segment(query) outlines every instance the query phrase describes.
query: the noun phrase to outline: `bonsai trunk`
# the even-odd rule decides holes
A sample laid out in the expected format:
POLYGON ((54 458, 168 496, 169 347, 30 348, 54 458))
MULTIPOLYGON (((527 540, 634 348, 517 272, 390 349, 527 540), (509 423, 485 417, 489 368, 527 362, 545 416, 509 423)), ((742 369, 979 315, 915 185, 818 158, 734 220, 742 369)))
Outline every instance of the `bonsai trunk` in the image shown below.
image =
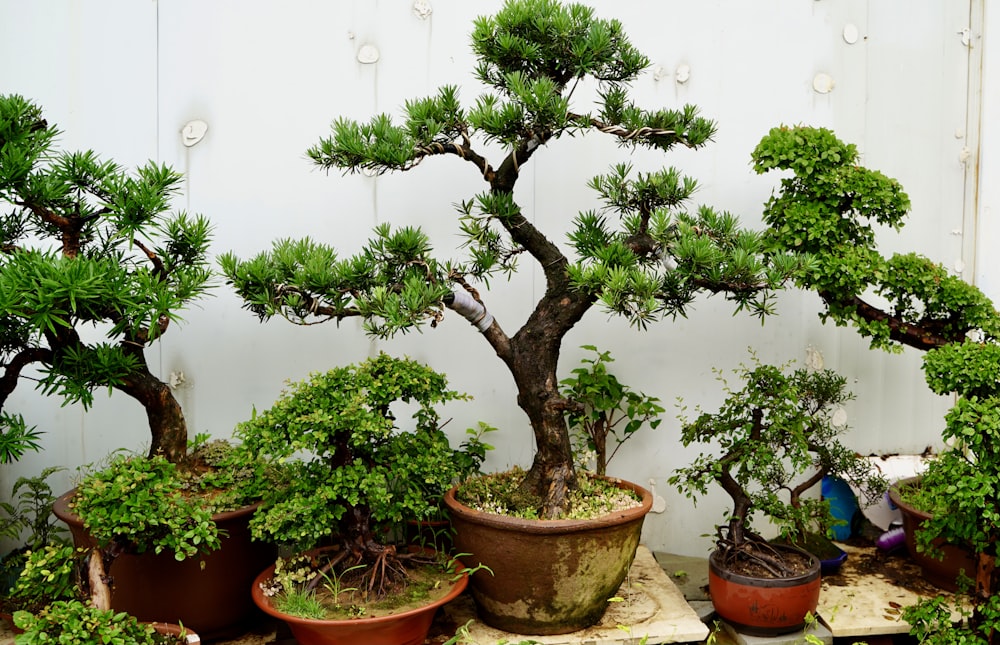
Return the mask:
POLYGON ((173 463, 182 463, 187 454, 187 431, 186 422, 180 404, 174 396, 169 386, 151 373, 148 368, 143 351, 141 347, 132 353, 139 359, 139 364, 132 374, 120 384, 115 387, 137 400, 145 409, 151 435, 150 456, 161 455, 173 463))

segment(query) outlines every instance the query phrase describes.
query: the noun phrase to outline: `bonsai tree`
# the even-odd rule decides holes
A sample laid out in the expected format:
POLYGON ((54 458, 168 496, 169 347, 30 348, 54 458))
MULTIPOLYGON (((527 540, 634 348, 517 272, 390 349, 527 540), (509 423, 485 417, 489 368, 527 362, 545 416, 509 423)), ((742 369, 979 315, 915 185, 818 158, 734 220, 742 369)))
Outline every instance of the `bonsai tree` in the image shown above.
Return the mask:
POLYGON ((700 454, 691 465, 676 471, 668 481, 691 499, 707 493, 709 485, 719 485, 734 503, 728 521, 720 530, 717 545, 723 560, 729 567, 754 562, 775 577, 790 576, 793 571, 780 553, 750 527, 753 514, 758 511, 770 518, 793 544, 804 545, 808 534, 832 525, 828 502, 804 495, 827 475, 838 476, 857 486, 872 502, 884 493, 887 483, 869 464, 837 440, 846 428, 832 422, 835 409, 853 396, 845 390, 845 378, 829 370, 812 372, 802 369, 790 370, 760 363, 738 370, 744 388, 736 392, 724 384, 727 397, 717 413, 701 413, 693 420, 683 420, 682 441, 685 446, 695 443, 712 445, 713 451, 700 454))
POLYGON ((990 300, 978 289, 927 258, 914 253, 881 256, 875 242, 875 224, 900 229, 911 204, 897 181, 859 165, 856 147, 841 141, 829 130, 804 127, 778 127, 763 138, 753 153, 754 168, 761 173, 776 169, 791 171, 764 209, 769 242, 775 252, 808 255, 812 260, 795 275, 797 285, 817 292, 825 306, 822 317, 840 325, 850 325, 871 341, 871 347, 897 351, 904 345, 924 351, 924 373, 931 390, 937 393, 958 395, 957 403, 947 416, 943 437, 950 447, 929 465, 928 485, 938 487, 937 494, 951 499, 951 510, 925 524, 919 538, 928 549, 935 538, 972 545, 979 561, 972 588, 973 612, 967 628, 955 632, 948 618, 929 605, 907 617, 923 638, 936 643, 1000 643, 1000 579, 995 566, 1000 536, 995 509, 1000 508, 1000 494, 995 484, 1000 476, 1000 456, 996 451, 998 427, 996 420, 1000 393, 998 340, 1000 317, 990 300))
MULTIPOLYGON (((3 409, 6 402, 30 365, 41 370, 38 386, 44 393, 89 406, 96 388, 116 389, 135 399, 146 410, 151 437, 149 452, 178 463, 187 451, 187 434, 183 411, 167 385, 151 371, 144 351, 164 334, 186 306, 206 293, 211 273, 206 257, 211 228, 203 217, 168 213, 170 198, 181 188, 181 176, 167 167, 150 162, 132 173, 92 152, 57 151, 53 145, 60 132, 43 118, 40 107, 19 95, 0 95, 0 202, 6 206, 0 226, 0 446, 12 443, 31 448, 35 439, 22 418, 3 409), (86 340, 80 329, 96 327, 104 334, 99 340, 86 340)), ((16 457, 19 449, 6 451, 16 457)))
MULTIPOLYGON (((441 497, 464 472, 464 462, 457 458, 441 428, 437 405, 468 397, 448 388, 446 377, 419 363, 382 354, 362 363, 311 375, 308 380, 292 384, 270 409, 239 425, 236 432, 248 449, 261 458, 288 463, 289 486, 270 491, 250 525, 254 536, 302 550, 336 539, 342 547, 329 568, 338 576, 363 564, 365 582, 354 586, 380 596, 397 588, 406 578, 402 562, 422 556, 397 551, 394 545, 384 543, 383 525, 411 518, 426 518, 433 514, 441 497), (396 423, 411 409, 411 427, 401 427, 396 423)), ((316 586, 323 578, 314 572, 311 585, 316 586)))
POLYGON ((576 444, 575 448, 578 454, 593 454, 597 475, 606 475, 607 466, 623 444, 645 425, 655 430, 661 422, 659 416, 664 410, 659 403, 659 398, 635 391, 618 380, 616 376, 608 371, 608 363, 615 361, 608 352, 600 351, 593 345, 586 345, 582 348, 596 353, 595 358, 583 358, 580 366, 571 371, 573 375, 561 382, 563 396, 575 403, 574 409, 567 414, 567 420, 576 444), (608 439, 615 441, 609 454, 608 439))
POLYGON ((483 179, 483 191, 460 200, 454 223, 463 240, 457 257, 438 256, 433 242, 420 228, 379 226, 361 253, 342 259, 332 246, 309 239, 275 241, 272 250, 243 261, 228 253, 219 259, 224 273, 250 310, 265 320, 277 315, 298 323, 362 316, 368 333, 380 338, 444 320, 446 308, 471 321, 511 374, 518 391, 517 401, 533 429, 536 452, 522 484, 522 492, 537 499, 542 518, 558 516, 577 481, 565 414, 579 406, 559 391, 558 362, 564 336, 592 309, 599 306, 643 328, 663 318, 683 315, 699 293, 719 293, 760 317, 769 312, 768 289, 779 286, 798 261, 775 255, 764 258, 761 235, 740 228, 736 217, 707 208, 683 209, 697 184, 674 167, 638 172, 626 161, 610 162, 610 171, 586 183, 595 193, 595 209, 577 214, 554 212, 531 217, 514 198, 518 178, 540 149, 566 136, 609 136, 627 151, 642 148, 666 152, 677 146, 699 149, 710 141, 716 126, 691 105, 676 109, 645 109, 630 100, 630 85, 650 63, 630 42, 620 21, 597 18, 590 7, 547 0, 509 0, 497 14, 475 19, 470 42, 478 60, 474 74, 488 89, 466 108, 456 86, 445 86, 429 97, 407 101, 401 122, 383 113, 362 124, 342 117, 307 154, 319 168, 371 173, 404 172, 445 160, 483 179), (525 321, 510 320, 488 305, 496 276, 516 273, 521 261, 534 263, 544 278, 544 291, 525 321), (595 83, 599 94, 592 112, 578 105, 573 91, 584 83, 595 83), (544 232, 546 224, 557 230, 572 217, 572 230, 564 242, 544 232))

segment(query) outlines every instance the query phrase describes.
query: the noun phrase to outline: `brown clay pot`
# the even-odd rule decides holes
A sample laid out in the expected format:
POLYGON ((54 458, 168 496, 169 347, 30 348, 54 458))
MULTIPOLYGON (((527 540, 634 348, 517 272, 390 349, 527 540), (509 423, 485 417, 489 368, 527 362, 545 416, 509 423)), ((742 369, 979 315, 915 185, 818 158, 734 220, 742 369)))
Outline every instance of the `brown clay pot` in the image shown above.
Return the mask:
POLYGON ((634 558, 644 518, 652 506, 652 494, 632 483, 609 478, 613 483, 640 494, 642 505, 590 520, 527 520, 480 512, 457 502, 454 488, 446 494, 445 500, 455 531, 455 550, 466 566, 473 569, 481 563, 493 572, 481 570, 473 574, 470 585, 480 619, 488 625, 511 633, 535 635, 570 633, 588 627, 598 622, 623 581, 634 558))
MULTIPOLYGON (((340 620, 322 620, 301 618, 281 613, 272 607, 269 598, 264 595, 260 585, 273 576, 275 568, 273 564, 257 576, 251 589, 253 600, 262 611, 286 622, 298 645, 423 645, 438 608, 453 600, 467 588, 468 576, 463 575, 454 583, 449 593, 444 597, 423 607, 393 615, 369 618, 359 618, 340 620)), ((332 550, 338 547, 324 547, 313 552, 332 550)))
POLYGON ((920 566, 925 579, 932 584, 944 590, 952 592, 958 591, 958 582, 961 572, 971 578, 975 577, 977 565, 974 553, 970 550, 957 545, 947 543, 939 538, 932 543, 944 553, 943 559, 938 559, 917 549, 916 535, 923 523, 932 518, 932 515, 913 507, 901 499, 900 490, 908 486, 918 485, 921 477, 913 477, 896 482, 889 489, 890 501, 900 509, 902 516, 906 547, 912 560, 920 566))
MULTIPOLYGON (((176 560, 173 553, 122 554, 116 558, 109 572, 113 580, 111 605, 113 609, 126 612, 145 622, 163 621, 182 624, 209 641, 241 634, 247 622, 258 615, 248 589, 255 574, 276 558, 276 550, 272 545, 251 540, 249 524, 257 504, 233 511, 212 516, 220 531, 221 549, 181 561, 176 560)), ((80 518, 71 511, 68 504, 75 491, 70 491, 57 499, 53 506, 53 513, 69 526, 75 545, 89 547, 94 544, 80 518)))
POLYGON ((774 545, 780 549, 799 552, 811 559, 812 564, 808 572, 792 578, 772 579, 750 577, 726 570, 722 564, 720 552, 713 552, 709 559, 709 593, 718 615, 738 631, 749 635, 769 637, 804 629, 806 615, 816 611, 821 587, 821 563, 814 555, 793 547, 774 545))
POLYGON ((165 635, 171 635, 177 637, 179 643, 183 642, 187 645, 200 645, 201 641, 200 636, 196 633, 189 629, 180 625, 168 623, 155 622, 150 624, 158 634, 165 635))

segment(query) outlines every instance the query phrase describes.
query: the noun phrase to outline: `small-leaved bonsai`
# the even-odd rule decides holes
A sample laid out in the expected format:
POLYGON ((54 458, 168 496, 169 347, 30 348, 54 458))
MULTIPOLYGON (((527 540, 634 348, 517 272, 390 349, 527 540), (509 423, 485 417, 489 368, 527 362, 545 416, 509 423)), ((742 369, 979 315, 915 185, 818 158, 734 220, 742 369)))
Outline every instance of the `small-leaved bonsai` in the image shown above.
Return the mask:
MULTIPOLYGON (((435 163, 455 163, 483 181, 483 191, 460 199, 454 225, 462 240, 458 256, 437 255, 434 242, 420 228, 380 226, 359 254, 342 258, 331 246, 308 239, 275 241, 272 250, 242 261, 230 253, 219 258, 226 277, 251 311, 265 320, 277 315, 299 323, 362 317, 370 334, 383 338, 427 324, 440 325, 449 309, 472 321, 509 372, 517 388, 517 402, 533 429, 535 455, 521 485, 526 499, 533 498, 542 518, 553 518, 566 510, 569 491, 578 486, 565 414, 574 404, 559 391, 558 363, 564 337, 593 307, 604 307, 642 329, 659 320, 683 315, 699 294, 722 294, 739 308, 762 316, 771 310, 768 294, 799 264, 799 259, 777 255, 764 256, 761 236, 740 227, 736 217, 704 207, 684 209, 697 184, 674 167, 640 171, 626 161, 609 158, 610 171, 585 182, 595 193, 594 208, 583 213, 526 211, 516 198, 516 183, 540 150, 572 136, 609 136, 622 148, 666 152, 677 146, 698 149, 710 142, 716 127, 693 107, 647 109, 633 103, 629 87, 650 63, 632 44, 619 20, 598 18, 590 7, 547 0, 510 0, 494 15, 476 18, 470 39, 477 60, 475 76, 488 90, 464 107, 457 86, 444 86, 431 96, 407 101, 401 122, 383 114, 364 122, 336 118, 332 132, 307 152, 319 168, 371 173, 404 172, 435 163), (520 322, 490 308, 490 292, 499 285, 494 279, 515 273, 529 262, 544 280, 543 290, 526 319, 520 322), (585 84, 596 90, 595 105, 589 108, 578 104, 585 84), (548 232, 570 228, 565 240, 548 232)), ((562 174, 557 186, 539 186, 543 190, 568 190, 569 180, 562 174)))
POLYGON ((240 424, 236 432, 246 448, 262 459, 284 462, 289 474, 289 486, 268 493, 250 526, 255 536, 300 550, 333 543, 340 547, 325 569, 311 571, 304 582, 316 589, 329 575, 375 599, 396 592, 406 583, 405 563, 427 561, 423 552, 411 553, 388 542, 384 528, 409 520, 433 516, 441 498, 465 469, 443 431, 436 406, 468 397, 448 388, 446 377, 415 361, 380 355, 361 363, 311 375, 307 380, 291 384, 271 408, 240 424), (408 416, 413 423, 401 423, 408 416))
POLYGON ((785 538, 794 544, 805 545, 807 534, 830 527, 833 521, 827 501, 805 495, 827 475, 840 477, 855 485, 871 501, 883 494, 888 483, 865 460, 839 442, 838 437, 846 428, 833 423, 833 413, 852 396, 845 389, 845 378, 831 371, 790 370, 760 363, 737 370, 743 385, 741 390, 731 390, 721 376, 727 396, 717 413, 701 413, 693 420, 683 419, 682 441, 685 446, 695 443, 708 445, 711 451, 700 454, 691 465, 677 470, 668 481, 691 499, 707 493, 709 485, 720 485, 734 503, 725 525, 719 527, 717 546, 723 563, 734 571, 758 571, 776 578, 791 576, 795 568, 786 562, 786 552, 774 549, 771 544, 751 528, 754 513, 762 513, 779 526, 785 538))
MULTIPOLYGON (((145 351, 164 334, 182 310, 207 292, 212 274, 206 257, 211 228, 203 217, 168 213, 171 199, 181 188, 182 176, 168 167, 150 162, 132 173, 90 151, 68 152, 53 147, 60 132, 43 118, 41 107, 18 95, 0 95, 0 203, 5 206, 0 222, 0 414, 0 446, 11 443, 31 447, 36 441, 21 416, 4 411, 4 405, 30 365, 42 371, 38 386, 44 393, 89 406, 98 387, 123 392, 145 407, 150 431, 149 453, 179 463, 187 453, 187 432, 184 415, 170 387, 150 370, 145 351), (88 331, 94 326, 102 333, 96 338, 88 331)), ((6 454, 17 457, 18 449, 6 448, 6 454)))
POLYGON ((780 126, 769 131, 753 152, 754 169, 761 173, 776 170, 791 171, 766 206, 764 217, 769 229, 767 234, 774 252, 807 255, 811 259, 794 278, 801 287, 817 292, 825 307, 822 317, 842 326, 851 325, 875 347, 898 352, 903 345, 925 351, 923 372, 934 393, 958 395, 957 403, 947 416, 943 437, 949 447, 929 464, 928 484, 937 488, 931 496, 950 499, 950 509, 924 524, 918 538, 921 547, 932 551, 934 539, 971 546, 978 559, 976 571, 966 573, 972 580, 972 612, 968 624, 956 626, 940 598, 903 613, 924 643, 1000 643, 1000 576, 995 563, 1000 551, 1000 451, 1000 344, 1000 316, 991 301, 980 290, 926 257, 913 253, 882 256, 876 245, 875 224, 900 229, 910 206, 909 200, 898 181, 859 165, 857 147, 840 141, 831 131, 820 128, 780 126))

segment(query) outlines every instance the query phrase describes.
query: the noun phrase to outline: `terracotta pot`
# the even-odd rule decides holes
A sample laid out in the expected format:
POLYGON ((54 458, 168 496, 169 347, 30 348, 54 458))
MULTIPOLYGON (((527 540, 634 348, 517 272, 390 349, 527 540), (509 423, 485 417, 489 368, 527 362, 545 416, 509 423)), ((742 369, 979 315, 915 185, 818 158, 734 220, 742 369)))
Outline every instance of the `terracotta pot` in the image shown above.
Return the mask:
POLYGON ((793 547, 774 545, 779 549, 798 552, 810 559, 811 565, 806 573, 791 578, 769 579, 746 576, 726 570, 723 566, 720 551, 713 552, 709 559, 709 593, 718 615, 738 631, 745 634, 768 637, 804 629, 806 614, 816 612, 821 586, 821 567, 819 559, 813 555, 793 547))
POLYGON ((188 628, 175 624, 158 622, 150 623, 150 624, 158 634, 165 635, 172 635, 178 638, 178 642, 183 642, 189 645, 200 645, 201 641, 200 636, 188 628), (183 633, 183 641, 181 638, 183 633))
POLYGON ((921 525, 933 516, 914 507, 901 500, 900 489, 919 484, 921 477, 913 477, 894 483, 889 490, 890 501, 900 509, 902 516, 906 547, 911 557, 921 568, 924 578, 932 584, 944 590, 952 592, 958 591, 958 578, 963 570, 968 577, 974 577, 977 568, 975 554, 970 550, 938 539, 932 543, 944 553, 943 559, 938 559, 917 549, 916 535, 921 525))
MULTIPOLYGON (((438 608, 454 599, 465 590, 468 583, 468 576, 461 576, 453 585, 449 593, 444 597, 423 607, 387 616, 338 620, 324 620, 300 618, 282 613, 272 607, 270 601, 263 593, 261 585, 274 575, 273 564, 257 576, 251 589, 253 600, 260 609, 271 616, 285 621, 299 645, 422 645, 429 631, 438 608)), ((325 547, 314 551, 334 550, 338 547, 325 547)))
MULTIPOLYGON (((249 522, 258 505, 251 505, 238 510, 214 515, 213 519, 220 529, 221 549, 178 562, 171 553, 123 554, 116 558, 109 572, 113 580, 111 605, 113 609, 130 613, 145 622, 162 621, 181 624, 195 631, 204 639, 213 640, 238 635, 257 614, 254 603, 247 591, 255 573, 275 559, 277 550, 271 545, 251 540, 249 522)), ((56 500, 53 507, 54 514, 69 526, 76 546, 92 546, 94 542, 84 527, 81 519, 70 510, 68 503, 75 491, 70 491, 56 500)))
POLYGON ((570 633, 598 623, 607 608, 607 600, 615 595, 631 565, 639 542, 643 519, 652 506, 652 494, 633 483, 608 478, 611 482, 641 495, 642 505, 590 520, 527 520, 480 512, 457 502, 454 488, 444 497, 455 529, 455 549, 467 566, 473 569, 481 563, 494 572, 481 570, 473 574, 470 586, 480 619, 488 625, 511 633, 535 635, 570 633))

